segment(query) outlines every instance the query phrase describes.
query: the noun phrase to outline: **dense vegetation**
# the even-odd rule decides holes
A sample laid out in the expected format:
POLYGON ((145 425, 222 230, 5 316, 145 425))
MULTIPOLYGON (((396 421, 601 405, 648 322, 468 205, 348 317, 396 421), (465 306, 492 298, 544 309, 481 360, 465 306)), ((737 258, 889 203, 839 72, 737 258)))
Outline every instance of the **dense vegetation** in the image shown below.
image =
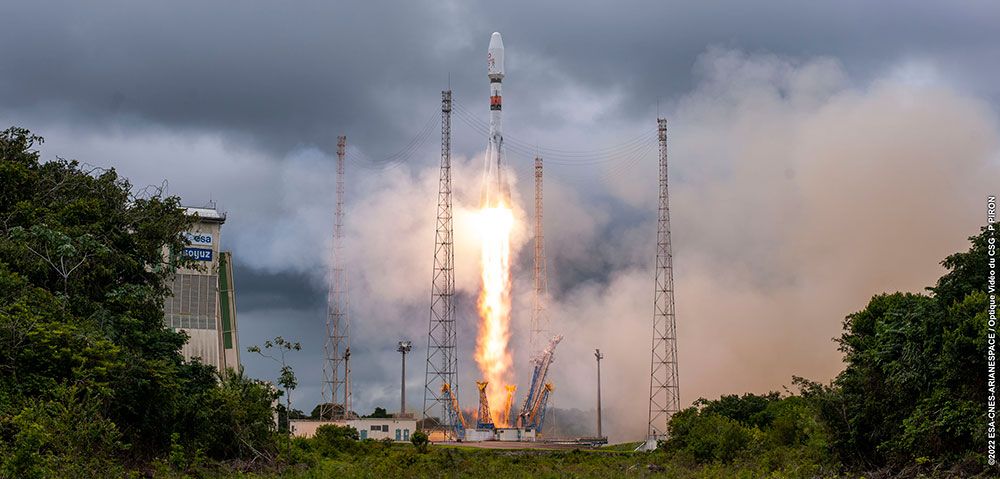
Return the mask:
MULTIPOLYGON (((946 274, 925 294, 897 293, 876 295, 863 310, 847 316, 839 342, 846 368, 828 385, 794 377, 795 392, 733 395, 699 401, 672 417, 669 439, 654 453, 635 453, 625 445, 594 451, 483 450, 429 445, 422 434, 412 434, 413 445, 359 440, 354 429, 324 426, 310 439, 290 439, 275 427, 273 418, 303 417, 287 403, 271 408, 280 392, 239 372, 219 372, 201 363, 184 361, 178 351, 186 337, 163 326, 164 280, 187 260, 169 253, 185 246, 182 233, 190 224, 175 199, 153 189, 137 190, 112 170, 87 169, 73 161, 40 162, 34 147, 43 140, 20 128, 0 132, 0 452, 0 478, 69 477, 124 477, 137 471, 165 477, 204 476, 371 477, 438 477, 445 474, 478 477, 601 477, 663 475, 674 477, 846 477, 984 476, 986 302, 986 230, 971 239, 971 249, 945 258, 946 274)), ((281 368, 280 385, 290 395, 297 383, 283 356, 298 346, 279 338, 256 352, 272 357, 281 368)), ((387 415, 379 408, 370 417, 387 415)))
POLYGON ((164 327, 162 307, 168 291, 164 281, 184 260, 178 255, 165 255, 163 251, 178 251, 184 246, 182 233, 190 223, 179 208, 177 198, 161 196, 157 190, 136 190, 112 170, 86 169, 73 161, 40 162, 34 147, 43 139, 15 127, 0 134, 0 275, 0 477, 120 477, 127 468, 141 468, 155 459, 168 458, 180 467, 206 459, 270 460, 275 450, 271 406, 273 390, 236 372, 219 375, 213 368, 194 362, 184 362, 178 350, 187 338, 164 327))
POLYGON ((749 462, 766 465, 772 470, 788 470, 820 474, 835 471, 895 471, 904 476, 928 473, 965 477, 985 471, 985 430, 987 301, 986 288, 987 244, 992 233, 985 229, 972 239, 969 251, 952 255, 941 262, 949 271, 925 294, 897 293, 876 295, 862 311, 847 316, 839 343, 847 367, 827 386, 795 377, 800 394, 784 397, 775 392, 767 395, 725 396, 715 401, 698 400, 694 406, 675 415, 670 424, 671 439, 663 446, 673 456, 703 464, 749 462))

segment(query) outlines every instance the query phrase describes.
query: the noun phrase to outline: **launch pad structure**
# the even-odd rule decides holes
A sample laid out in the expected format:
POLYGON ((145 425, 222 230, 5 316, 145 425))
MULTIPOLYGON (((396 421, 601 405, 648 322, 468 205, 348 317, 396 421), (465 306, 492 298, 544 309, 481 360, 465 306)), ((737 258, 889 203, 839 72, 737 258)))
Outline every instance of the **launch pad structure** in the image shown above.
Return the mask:
MULTIPOLYGON (((534 299, 532 303, 528 347, 533 371, 522 401, 518 401, 516 384, 490 384, 486 378, 477 382, 478 406, 468 419, 462 410, 459 401, 455 271, 455 243, 451 149, 452 91, 441 91, 441 152, 423 401, 418 428, 426 432, 433 441, 536 441, 540 439, 548 405, 555 388, 548 376, 555 350, 563 336, 551 336, 546 305, 548 292, 543 226, 543 159, 540 151, 535 157, 534 264, 534 299)), ((673 286, 673 261, 671 248, 667 164, 667 124, 665 119, 657 118, 657 135, 659 150, 659 197, 648 421, 646 447, 666 438, 669 418, 679 410, 679 396, 673 286)), ((323 402, 320 406, 320 419, 345 421, 358 418, 351 410, 350 345, 346 268, 343 250, 344 190, 346 137, 339 136, 337 148, 336 208, 332 240, 323 370, 323 402)), ((505 169, 501 127, 503 63, 503 45, 499 33, 493 33, 488 56, 488 75, 490 82, 490 118, 482 203, 484 207, 497 205, 509 207, 511 200, 505 169)), ((633 139, 628 149, 629 154, 643 155, 652 145, 640 150, 633 139)), ((461 105, 457 105, 460 118, 469 121, 461 105)), ((612 150, 602 150, 601 156, 612 150)))

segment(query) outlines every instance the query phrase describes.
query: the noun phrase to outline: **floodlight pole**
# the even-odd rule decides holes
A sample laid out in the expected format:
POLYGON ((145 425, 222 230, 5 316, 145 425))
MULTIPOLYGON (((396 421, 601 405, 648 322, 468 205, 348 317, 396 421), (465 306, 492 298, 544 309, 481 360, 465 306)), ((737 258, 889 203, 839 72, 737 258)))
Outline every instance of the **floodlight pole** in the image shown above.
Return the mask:
POLYGON ((604 357, 604 356, 599 349, 595 349, 595 355, 597 362, 597 434, 598 438, 602 438, 602 419, 601 414, 602 410, 601 403, 601 389, 600 362, 604 357))
POLYGON ((406 412, 405 409, 405 359, 406 355, 411 349, 411 341, 399 341, 397 351, 401 353, 402 364, 401 373, 401 396, 400 417, 404 417, 406 412))

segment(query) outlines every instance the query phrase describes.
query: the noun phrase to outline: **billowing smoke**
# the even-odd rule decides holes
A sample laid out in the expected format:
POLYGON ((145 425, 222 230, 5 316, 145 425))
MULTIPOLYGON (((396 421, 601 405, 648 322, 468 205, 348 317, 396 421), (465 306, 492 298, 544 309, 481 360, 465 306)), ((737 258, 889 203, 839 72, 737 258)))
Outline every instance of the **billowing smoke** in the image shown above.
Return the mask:
MULTIPOLYGON (((778 391, 794 374, 827 381, 841 369, 840 356, 831 338, 840 334, 842 317, 861 308, 871 295, 884 291, 921 291, 941 274, 940 259, 963 248, 982 222, 981 202, 999 174, 997 122, 983 101, 964 96, 933 78, 914 78, 893 72, 865 86, 852 85, 838 62, 826 58, 797 62, 772 56, 711 49, 697 63, 699 86, 669 109, 672 200, 681 402, 728 393, 778 391)), ((580 284, 564 293, 552 307, 555 320, 567 333, 554 374, 561 405, 580 406, 578 398, 593 401, 594 346, 605 352, 604 397, 612 440, 641 437, 645 430, 653 288, 650 266, 655 248, 655 165, 648 161, 607 185, 614 196, 647 212, 645 221, 626 230, 611 220, 589 227, 595 233, 588 247, 572 257, 556 258, 557 264, 578 261, 628 265, 609 272, 606 281, 580 284)), ((579 239, 586 227, 551 222, 549 249, 560 252, 560 227, 573 227, 572 236, 579 239)), ((578 203, 556 202, 564 209, 578 203)))
MULTIPOLYGON (((982 198, 1000 175, 997 120, 985 101, 964 95, 930 66, 904 64, 872 81, 855 81, 834 58, 800 60, 712 48, 697 61, 695 89, 660 108, 670 125, 671 195, 682 404, 726 393, 779 390, 794 374, 827 381, 842 368, 832 337, 839 335, 843 316, 862 307, 872 294, 890 290, 920 291, 942 273, 937 261, 961 248, 982 222, 982 198)), ((595 348, 602 349, 605 430, 614 441, 645 436, 652 316, 657 157, 653 149, 640 162, 612 171, 546 167, 546 237, 552 297, 549 307, 553 331, 564 335, 550 377, 555 386, 551 403, 561 409, 593 410, 595 400, 595 348)), ((145 168, 135 182, 174 178, 170 192, 201 199, 209 191, 231 215, 223 231, 223 244, 244 268, 275 273, 309 273, 310 283, 266 287, 312 298, 304 307, 275 293, 268 302, 240 312, 241 341, 249 345, 280 333, 303 341, 305 351, 293 361, 300 378, 296 401, 307 412, 319 399, 326 262, 333 207, 334 158, 308 147, 277 161, 209 135, 183 134, 152 129, 109 133, 94 140, 59 143, 77 132, 47 129, 46 152, 82 159, 142 158, 145 168), (148 157, 160 142, 171 155, 148 157)), ((414 340, 407 377, 411 410, 418 410, 422 399, 438 173, 435 159, 381 171, 348 163, 348 238, 354 403, 361 412, 398 403, 398 357, 395 340, 414 340)), ((465 408, 474 407, 476 370, 472 357, 475 339, 479 244, 473 240, 469 216, 478 206, 482 158, 455 157, 456 252, 459 299, 460 400, 465 408)), ((530 372, 526 349, 531 300, 531 177, 521 173, 514 191, 516 226, 512 246, 519 254, 514 273, 514 353, 520 392, 525 391, 530 372)), ((264 376, 269 366, 245 356, 251 373, 264 376)), ((596 101, 594 109, 616 109, 617 102, 596 101)), ((600 111, 591 114, 593 129, 603 128, 600 111)), ((653 131, 653 114, 635 128, 653 131)), ((127 176, 136 172, 128 164, 114 163, 127 176)), ((456 120, 455 135, 465 134, 456 120)))

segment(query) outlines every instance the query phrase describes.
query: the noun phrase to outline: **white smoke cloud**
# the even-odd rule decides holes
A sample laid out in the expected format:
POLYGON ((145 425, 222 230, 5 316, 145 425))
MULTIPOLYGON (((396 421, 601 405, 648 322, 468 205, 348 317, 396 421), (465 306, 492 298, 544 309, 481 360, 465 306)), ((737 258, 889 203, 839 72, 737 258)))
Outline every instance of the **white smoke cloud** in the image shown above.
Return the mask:
MULTIPOLYGON (((919 291, 940 276, 939 259, 962 248, 981 222, 980 200, 998 178, 998 128, 995 114, 983 100, 965 95, 931 65, 899 70, 862 85, 852 80, 835 58, 796 59, 711 48, 696 62, 697 86, 688 94, 662 107, 670 123, 671 191, 681 396, 684 405, 701 396, 780 389, 794 374, 827 381, 842 368, 832 337, 839 335, 842 317, 862 307, 873 293, 896 290, 919 291)), ((554 297, 549 305, 553 331, 564 335, 551 375, 556 388, 552 402, 560 407, 590 409, 595 405, 593 348, 602 349, 606 429, 612 440, 638 439, 645 435, 652 311, 657 174, 655 149, 639 162, 603 175, 597 191, 557 169, 546 169, 546 246, 554 297)), ((321 286, 325 280, 335 187, 335 162, 329 155, 307 147, 277 161, 222 140, 219 135, 182 133, 153 129, 86 134, 56 125, 36 128, 50 138, 43 151, 117 168, 139 185, 170 179, 171 191, 196 204, 211 194, 230 215, 222 240, 241 263, 263 270, 306 272, 321 286)), ((438 177, 434 160, 373 172, 349 164, 347 250, 351 279, 352 342, 370 347, 352 362, 355 379, 355 403, 360 410, 396 404, 396 355, 391 347, 398 338, 415 340, 407 379, 411 409, 418 409, 422 390, 438 177)), ((478 201, 482 158, 455 158, 456 284, 464 302, 473 302, 478 284, 478 247, 469 221, 478 201)), ((515 271, 515 360, 522 392, 530 376, 525 347, 531 300, 531 178, 521 174, 515 243, 526 266, 515 271)), ((276 310, 241 317, 241 342, 253 345, 297 320, 300 329, 315 326, 315 335, 302 339, 311 352, 296 361, 303 389, 296 396, 308 409, 319 399, 317 390, 304 384, 318 382, 322 318, 311 319, 276 310)), ((474 404, 474 317, 460 316, 462 404, 474 404)))

